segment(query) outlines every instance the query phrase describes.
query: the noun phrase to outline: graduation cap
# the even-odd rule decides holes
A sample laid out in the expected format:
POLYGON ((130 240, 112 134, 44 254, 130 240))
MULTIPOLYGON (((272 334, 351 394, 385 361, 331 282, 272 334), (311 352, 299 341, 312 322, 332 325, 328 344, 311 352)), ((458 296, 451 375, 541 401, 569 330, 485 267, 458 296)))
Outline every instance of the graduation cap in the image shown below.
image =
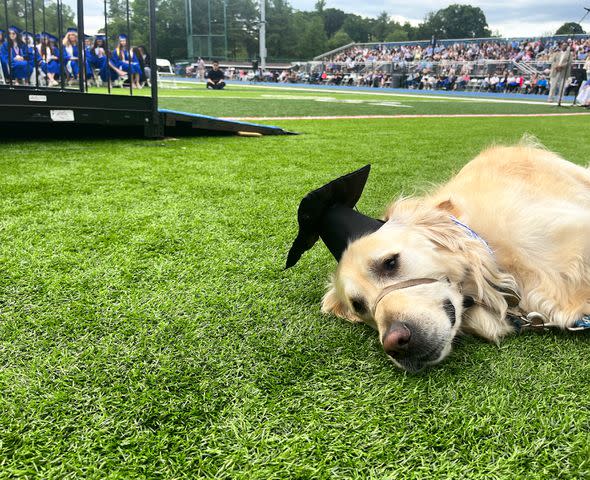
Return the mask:
POLYGON ((71 27, 67 29, 66 34, 72 33, 76 33, 77 35, 77 28, 73 27, 71 27))
POLYGON ((298 213, 299 232, 289 251, 285 268, 289 268, 296 264, 306 250, 310 250, 320 237, 338 262, 349 243, 361 237, 377 231, 385 222, 364 215, 353 209, 361 195, 368 178, 371 165, 367 165, 358 170, 338 178, 319 188, 307 194, 300 203, 298 213))
POLYGON ((22 37, 28 37, 33 38, 33 34, 32 33, 27 31, 24 31, 21 33, 22 37))
POLYGON ((16 26, 12 25, 14 26, 10 26, 8 29, 9 32, 13 32, 17 34, 20 34, 22 30, 16 26))
POLYGON ((122 33, 120 34, 119 35, 119 40, 127 40, 128 38, 127 34, 122 33))
POLYGON ((106 36, 101 34, 99 34, 95 36, 96 41, 97 40, 100 40, 104 42, 106 38, 106 36))

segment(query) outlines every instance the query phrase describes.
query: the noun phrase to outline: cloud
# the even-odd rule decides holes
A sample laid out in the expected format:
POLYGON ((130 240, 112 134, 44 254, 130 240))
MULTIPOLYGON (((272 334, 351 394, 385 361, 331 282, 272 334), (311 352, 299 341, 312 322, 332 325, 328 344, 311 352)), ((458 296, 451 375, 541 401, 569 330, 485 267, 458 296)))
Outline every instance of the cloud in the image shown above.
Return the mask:
MULTIPOLYGON (((408 21, 416 26, 428 13, 446 7, 452 3, 460 3, 480 7, 484 12, 492 31, 498 30, 503 36, 527 36, 540 35, 554 31, 565 22, 578 21, 585 13, 580 2, 576 0, 487 0, 468 2, 457 0, 414 0, 410 2, 400 2, 396 0, 387 0, 381 1, 371 0, 360 3, 356 0, 328 0, 327 7, 338 8, 347 12, 373 17, 384 11, 398 21, 408 21)), ((291 0, 293 7, 300 10, 313 10, 316 0, 291 0)), ((586 31, 590 30, 590 14, 583 23, 586 31)))
MULTIPOLYGON (((585 13, 579 0, 484 0, 468 2, 460 0, 413 0, 409 2, 400 2, 396 0, 366 0, 362 2, 355 0, 327 0, 327 8, 338 8, 351 13, 374 17, 385 11, 395 20, 402 23, 406 21, 417 26, 429 12, 444 8, 452 3, 465 3, 482 8, 493 32, 499 31, 501 35, 523 37, 541 35, 554 31, 565 22, 578 21, 585 13)), ((104 25, 103 8, 104 0, 85 0, 85 30, 94 33, 104 25)), ((313 10, 316 0, 291 0, 292 7, 301 10, 313 10)), ((590 31, 590 14, 583 23, 584 30, 590 31)), ((75 0, 65 0, 64 2, 76 10, 75 0)))

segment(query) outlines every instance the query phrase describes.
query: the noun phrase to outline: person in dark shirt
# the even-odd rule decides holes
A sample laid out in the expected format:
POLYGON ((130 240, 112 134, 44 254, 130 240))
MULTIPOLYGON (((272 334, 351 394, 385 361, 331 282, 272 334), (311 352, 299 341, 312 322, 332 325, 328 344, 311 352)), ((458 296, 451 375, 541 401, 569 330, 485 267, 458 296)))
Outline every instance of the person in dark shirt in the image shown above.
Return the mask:
POLYGON ((224 73, 219 67, 219 62, 214 61, 212 70, 207 73, 207 81, 206 88, 219 89, 219 90, 225 87, 224 77, 224 73))

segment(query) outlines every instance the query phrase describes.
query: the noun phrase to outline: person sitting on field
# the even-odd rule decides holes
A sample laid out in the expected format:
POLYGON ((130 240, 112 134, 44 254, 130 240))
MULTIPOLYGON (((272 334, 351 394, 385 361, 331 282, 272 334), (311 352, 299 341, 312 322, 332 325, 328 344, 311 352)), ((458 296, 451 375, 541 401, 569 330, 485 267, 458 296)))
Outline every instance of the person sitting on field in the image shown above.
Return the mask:
POLYGON ((212 69, 206 74, 207 80, 206 88, 209 89, 209 88, 221 90, 226 86, 224 80, 225 76, 223 71, 219 67, 219 62, 214 60, 212 69))

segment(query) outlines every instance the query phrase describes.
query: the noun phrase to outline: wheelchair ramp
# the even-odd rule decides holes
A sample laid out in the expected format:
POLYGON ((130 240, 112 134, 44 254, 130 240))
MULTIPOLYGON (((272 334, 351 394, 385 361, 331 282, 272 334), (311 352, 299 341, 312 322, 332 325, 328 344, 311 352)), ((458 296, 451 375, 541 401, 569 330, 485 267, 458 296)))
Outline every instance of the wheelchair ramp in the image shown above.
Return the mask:
POLYGON ((170 110, 160 109, 160 113, 164 127, 164 131, 167 136, 216 135, 281 135, 294 134, 278 127, 237 121, 222 119, 204 115, 188 113, 170 110))

